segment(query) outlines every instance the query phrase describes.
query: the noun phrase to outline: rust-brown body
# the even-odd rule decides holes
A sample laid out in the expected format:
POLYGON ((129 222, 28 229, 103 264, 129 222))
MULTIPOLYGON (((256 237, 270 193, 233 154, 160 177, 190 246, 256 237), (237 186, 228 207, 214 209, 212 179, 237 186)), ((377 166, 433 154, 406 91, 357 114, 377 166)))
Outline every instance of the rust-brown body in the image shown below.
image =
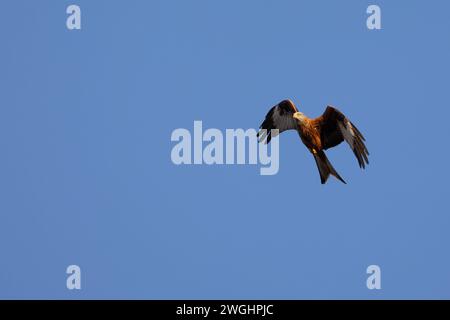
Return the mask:
POLYGON ((317 129, 317 126, 314 121, 305 117, 304 121, 299 125, 298 130, 301 140, 310 151, 313 154, 318 152, 322 150, 322 142, 320 137, 320 133, 317 129))

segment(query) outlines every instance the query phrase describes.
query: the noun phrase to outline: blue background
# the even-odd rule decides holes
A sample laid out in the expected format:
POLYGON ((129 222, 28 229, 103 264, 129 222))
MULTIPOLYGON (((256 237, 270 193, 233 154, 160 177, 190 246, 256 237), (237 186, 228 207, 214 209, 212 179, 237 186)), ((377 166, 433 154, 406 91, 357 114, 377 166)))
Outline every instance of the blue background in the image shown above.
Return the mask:
POLYGON ((450 279, 448 187, 450 154, 448 148, 450 26, 448 1, 242 1, 238 0, 146 1, 9 1, 1 2, 0 31, 2 42, 0 53, 0 298, 286 298, 450 298, 450 279), (193 129, 193 120, 202 120, 204 128, 257 128, 270 107, 284 98, 292 98, 302 112, 312 117, 320 115, 328 103, 339 107, 364 133, 370 153, 370 166, 363 172, 346 144, 327 152, 330 160, 348 184, 333 179, 321 186, 315 162, 293 131, 280 136, 280 172, 274 176, 259 176, 259 165, 176 166, 171 163, 171 131, 177 128, 193 129), (369 4, 381 5, 383 30, 371 31, 366 28, 366 9, 369 4), (82 269, 82 291, 66 289, 66 266, 77 263, 82 269), (82 31, 69 31, 66 27, 67 5, 78 4, 82 11, 82 31), (375 263, 382 269, 382 290, 366 289, 366 268, 375 263))

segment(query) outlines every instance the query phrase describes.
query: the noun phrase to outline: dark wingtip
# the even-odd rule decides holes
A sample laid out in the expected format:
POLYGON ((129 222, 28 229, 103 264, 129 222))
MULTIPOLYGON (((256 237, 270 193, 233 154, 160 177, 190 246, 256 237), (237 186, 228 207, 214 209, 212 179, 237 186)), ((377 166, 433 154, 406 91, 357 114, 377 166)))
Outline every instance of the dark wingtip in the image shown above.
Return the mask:
POLYGON ((338 174, 337 173, 338 172, 334 172, 337 174, 334 176, 340 181, 345 184, 347 184, 345 180, 338 174))

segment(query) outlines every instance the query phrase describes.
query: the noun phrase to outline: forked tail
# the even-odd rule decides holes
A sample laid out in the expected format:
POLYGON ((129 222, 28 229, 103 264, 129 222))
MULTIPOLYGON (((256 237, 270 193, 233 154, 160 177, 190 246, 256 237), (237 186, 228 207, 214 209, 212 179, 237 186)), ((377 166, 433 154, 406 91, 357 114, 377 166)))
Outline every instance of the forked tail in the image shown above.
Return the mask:
POLYGON ((333 167, 329 161, 326 155, 323 151, 320 151, 314 154, 313 154, 320 174, 321 182, 322 184, 326 183, 327 180, 330 174, 334 176, 339 180, 345 184, 347 183, 340 177, 340 176, 333 167))

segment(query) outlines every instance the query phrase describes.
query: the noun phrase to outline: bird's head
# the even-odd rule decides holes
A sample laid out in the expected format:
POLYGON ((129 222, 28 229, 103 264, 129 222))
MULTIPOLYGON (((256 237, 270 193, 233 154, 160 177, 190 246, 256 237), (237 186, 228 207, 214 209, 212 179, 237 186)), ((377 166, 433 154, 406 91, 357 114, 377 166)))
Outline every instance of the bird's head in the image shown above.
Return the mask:
POLYGON ((295 112, 293 115, 293 118, 299 121, 303 122, 303 121, 305 117, 303 113, 299 112, 295 112))

